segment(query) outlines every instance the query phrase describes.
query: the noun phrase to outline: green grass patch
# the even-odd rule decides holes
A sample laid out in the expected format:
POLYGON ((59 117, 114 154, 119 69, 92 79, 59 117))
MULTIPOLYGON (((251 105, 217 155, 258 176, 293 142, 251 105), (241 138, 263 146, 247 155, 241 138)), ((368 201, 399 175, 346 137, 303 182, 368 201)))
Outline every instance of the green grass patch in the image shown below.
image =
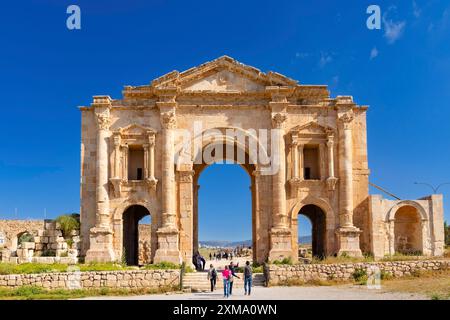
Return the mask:
POLYGON ((181 267, 181 265, 172 263, 170 262, 163 262, 165 261, 155 264, 149 264, 144 266, 143 269, 150 270, 165 269, 163 270, 170 269, 180 269, 181 267))
POLYGON ((48 299, 59 300, 74 299, 95 296, 124 296, 137 295, 156 294, 177 291, 176 287, 171 286, 154 289, 110 289, 106 288, 94 289, 80 289, 72 290, 60 289, 50 290, 35 286, 24 286, 14 289, 0 288, 0 299, 7 300, 38 300, 43 299, 50 300, 48 299))
POLYGON ((366 269, 362 268, 358 268, 353 271, 352 276, 355 282, 359 284, 364 285, 366 284, 368 279, 368 275, 366 269))

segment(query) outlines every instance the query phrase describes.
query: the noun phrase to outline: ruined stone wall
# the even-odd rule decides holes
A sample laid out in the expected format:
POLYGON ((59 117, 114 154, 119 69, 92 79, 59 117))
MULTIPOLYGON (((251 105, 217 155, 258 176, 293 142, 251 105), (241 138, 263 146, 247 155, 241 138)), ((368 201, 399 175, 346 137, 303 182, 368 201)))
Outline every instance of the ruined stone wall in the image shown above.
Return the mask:
POLYGON ((151 263, 151 225, 149 224, 139 224, 139 265, 143 265, 151 263))
POLYGON ((97 271, 76 273, 72 272, 60 273, 25 274, 15 275, 0 275, 0 287, 16 288, 22 286, 36 286, 48 289, 85 289, 106 288, 115 289, 119 288, 124 289, 138 289, 142 288, 149 289, 155 289, 163 287, 173 287, 179 285, 180 270, 128 270, 126 271, 97 271))
POLYGON ((22 233, 26 231, 30 233, 36 232, 40 230, 44 229, 44 220, 0 220, 0 232, 5 236, 6 240, 3 246, 9 248, 14 247, 18 244, 13 245, 12 241, 17 241, 17 236, 22 233))
POLYGON ((442 270, 450 268, 450 260, 420 260, 416 261, 377 262, 369 263, 339 264, 314 264, 292 265, 265 265, 265 272, 269 285, 281 285, 291 281, 295 282, 298 281, 300 282, 312 280, 334 280, 343 281, 353 279, 353 272, 357 269, 365 269, 369 275, 371 267, 378 267, 381 271, 396 277, 408 276, 421 271, 431 271, 442 270))

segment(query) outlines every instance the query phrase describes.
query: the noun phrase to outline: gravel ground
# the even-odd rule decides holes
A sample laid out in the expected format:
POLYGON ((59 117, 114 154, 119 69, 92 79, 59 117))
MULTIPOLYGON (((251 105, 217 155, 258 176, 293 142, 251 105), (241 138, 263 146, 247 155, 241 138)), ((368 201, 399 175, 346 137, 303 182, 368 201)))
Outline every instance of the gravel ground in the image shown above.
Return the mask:
MULTIPOLYGON (((245 296, 242 289, 237 289, 232 296, 227 299, 234 300, 327 300, 416 300, 429 299, 426 296, 414 294, 395 292, 387 292, 382 289, 369 289, 365 286, 349 285, 344 285, 340 286, 331 286, 273 287, 267 288, 261 287, 253 288, 252 296, 245 296)), ((176 293, 138 296, 115 297, 113 296, 91 297, 86 299, 135 300, 224 300, 222 291, 216 291, 212 293, 176 293)))

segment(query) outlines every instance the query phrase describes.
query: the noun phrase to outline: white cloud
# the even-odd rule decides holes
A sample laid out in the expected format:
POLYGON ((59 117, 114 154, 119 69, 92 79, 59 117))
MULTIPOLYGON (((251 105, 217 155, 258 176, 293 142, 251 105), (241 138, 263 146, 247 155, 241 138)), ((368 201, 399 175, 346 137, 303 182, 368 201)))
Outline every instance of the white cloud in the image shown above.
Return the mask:
POLYGON ((332 62, 333 59, 331 55, 323 52, 321 52, 321 56, 319 62, 319 66, 322 68, 329 63, 332 62))
POLYGON ((421 10, 418 6, 415 0, 413 0, 412 4, 413 6, 413 13, 416 18, 419 18, 421 14, 421 10))
POLYGON ((379 52, 377 48, 375 47, 373 48, 372 49, 370 53, 370 60, 372 60, 378 56, 379 54, 379 52))
POLYGON ((392 20, 387 20, 385 16, 383 16, 383 20, 384 28, 385 31, 384 36, 387 40, 389 44, 392 44, 396 42, 402 35, 404 31, 406 25, 406 21, 400 21, 396 22, 392 20))

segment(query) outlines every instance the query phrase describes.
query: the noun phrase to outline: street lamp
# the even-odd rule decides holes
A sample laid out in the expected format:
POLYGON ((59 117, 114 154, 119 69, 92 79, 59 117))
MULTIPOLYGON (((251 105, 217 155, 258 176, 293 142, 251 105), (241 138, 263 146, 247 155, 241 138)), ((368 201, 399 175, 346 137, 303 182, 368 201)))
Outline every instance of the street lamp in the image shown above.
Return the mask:
POLYGON ((425 185, 429 187, 433 190, 434 194, 436 194, 440 187, 441 187, 445 185, 450 185, 450 182, 447 182, 439 184, 437 187, 435 187, 432 185, 428 183, 422 182, 414 182, 414 184, 421 184, 425 185))

